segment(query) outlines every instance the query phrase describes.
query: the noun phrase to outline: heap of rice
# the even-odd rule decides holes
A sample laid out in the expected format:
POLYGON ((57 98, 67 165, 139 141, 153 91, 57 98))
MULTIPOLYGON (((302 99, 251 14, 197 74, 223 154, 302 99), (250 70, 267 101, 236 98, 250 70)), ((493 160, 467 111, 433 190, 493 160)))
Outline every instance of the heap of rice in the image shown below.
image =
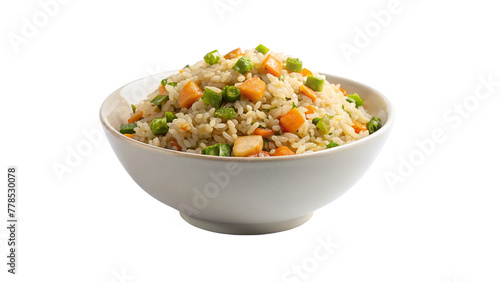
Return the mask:
POLYGON ((325 79, 323 90, 315 93, 317 97, 315 102, 300 93, 299 88, 306 82, 306 77, 300 73, 283 70, 279 78, 263 70, 263 60, 270 54, 285 65, 289 56, 271 51, 266 54, 260 53, 254 49, 244 50, 243 55, 249 58, 253 64, 253 69, 244 75, 232 69, 239 58, 229 59, 221 58, 216 64, 210 65, 202 60, 167 78, 168 83, 176 82, 177 86, 165 85, 168 100, 160 109, 150 101, 159 94, 158 90, 148 95, 147 99, 135 104, 137 111, 143 111, 143 116, 136 124, 135 133, 128 137, 156 146, 193 153, 201 154, 203 148, 219 143, 232 145, 239 136, 252 135, 258 127, 274 130, 274 134, 265 140, 263 150, 272 155, 279 146, 286 146, 297 154, 313 152, 326 149, 328 144, 342 145, 370 135, 366 129, 357 133, 353 127, 355 121, 366 125, 372 117, 362 106, 356 107, 354 103, 348 102, 339 85, 329 83, 322 74, 313 72, 314 77, 325 79), (242 95, 240 100, 233 103, 226 103, 224 107, 233 107, 237 114, 233 119, 226 120, 214 115, 216 108, 203 102, 199 99, 189 108, 180 108, 178 101, 179 93, 187 82, 194 81, 202 90, 208 86, 222 89, 227 85, 239 86, 251 77, 258 77, 266 83, 264 97, 254 103, 242 95), (280 118, 295 106, 306 120, 296 132, 285 132, 280 125, 280 118), (167 111, 175 113, 176 119, 168 123, 168 132, 164 135, 154 135, 148 124, 155 118, 164 117, 167 111), (313 122, 313 118, 322 117, 326 115, 333 116, 330 121, 328 134, 321 133, 313 122), (313 105, 315 112, 307 115, 309 105, 313 105))

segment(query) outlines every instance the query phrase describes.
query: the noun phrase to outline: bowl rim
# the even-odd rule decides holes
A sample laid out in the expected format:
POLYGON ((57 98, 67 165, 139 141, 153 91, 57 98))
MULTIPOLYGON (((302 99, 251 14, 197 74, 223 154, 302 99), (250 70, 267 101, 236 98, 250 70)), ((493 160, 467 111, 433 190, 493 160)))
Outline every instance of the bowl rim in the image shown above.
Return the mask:
POLYGON ((109 94, 103 102, 99 110, 99 115, 102 126, 106 130, 119 138, 124 138, 123 140, 131 145, 138 146, 142 149, 179 157, 184 157, 216 161, 231 162, 258 162, 281 161, 307 158, 311 158, 327 154, 333 154, 343 150, 347 150, 365 143, 378 136, 387 133, 391 130, 395 119, 394 107, 387 97, 379 91, 372 87, 360 82, 347 78, 321 72, 317 72, 323 75, 337 78, 366 88, 375 93, 383 99, 387 108, 387 119, 382 128, 366 137, 347 144, 336 147, 309 153, 285 156, 267 157, 227 157, 198 154, 171 150, 141 142, 137 140, 127 137, 111 126, 103 113, 105 106, 114 95, 119 95, 120 91, 127 86, 138 81, 149 78, 178 72, 178 70, 172 70, 146 76, 127 83, 109 94))

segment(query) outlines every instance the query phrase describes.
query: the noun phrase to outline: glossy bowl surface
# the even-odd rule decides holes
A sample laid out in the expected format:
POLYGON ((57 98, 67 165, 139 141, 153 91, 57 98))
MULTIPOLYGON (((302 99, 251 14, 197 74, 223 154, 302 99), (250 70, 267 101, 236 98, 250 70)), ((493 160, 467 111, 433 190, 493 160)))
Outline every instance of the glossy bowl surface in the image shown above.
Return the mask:
POLYGON ((365 107, 371 115, 380 117, 384 126, 372 135, 352 143, 314 153, 270 158, 244 158, 208 156, 174 151, 153 146, 125 137, 117 130, 122 122, 127 120, 131 110, 130 105, 143 99, 156 88, 160 80, 175 72, 166 72, 134 81, 112 92, 103 103, 100 110, 100 117, 106 136, 120 162, 135 182, 145 191, 158 200, 179 211, 182 217, 191 224, 204 229, 222 233, 239 234, 259 234, 277 232, 296 227, 307 221, 314 211, 330 203, 342 195, 360 179, 370 166, 378 154, 390 133, 394 120, 394 113, 390 103, 381 93, 370 87, 355 81, 331 75, 326 75, 328 82, 339 84, 350 93, 358 93, 365 101, 365 107))

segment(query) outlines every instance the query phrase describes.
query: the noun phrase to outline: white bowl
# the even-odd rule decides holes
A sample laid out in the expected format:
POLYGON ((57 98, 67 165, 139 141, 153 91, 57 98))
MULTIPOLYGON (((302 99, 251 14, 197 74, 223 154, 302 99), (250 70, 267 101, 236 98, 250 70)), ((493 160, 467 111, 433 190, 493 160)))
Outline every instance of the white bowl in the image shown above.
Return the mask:
POLYGON ((368 169, 384 144, 393 125, 394 115, 390 102, 380 93, 373 88, 351 80, 326 74, 328 82, 339 84, 350 93, 357 92, 365 101, 365 108, 373 115, 381 118, 383 125, 381 129, 367 137, 349 144, 313 153, 290 156, 263 158, 218 157, 180 152, 157 147, 140 142, 124 136, 117 130, 130 114, 130 104, 139 102, 155 89, 161 80, 175 72, 168 72, 136 80, 116 90, 104 101, 100 110, 100 118, 107 137, 114 151, 124 168, 138 185, 156 199, 179 211, 182 217, 191 224, 200 228, 217 232, 235 234, 259 234, 277 232, 297 227, 307 221, 317 209, 326 205, 338 198, 357 182, 368 169))

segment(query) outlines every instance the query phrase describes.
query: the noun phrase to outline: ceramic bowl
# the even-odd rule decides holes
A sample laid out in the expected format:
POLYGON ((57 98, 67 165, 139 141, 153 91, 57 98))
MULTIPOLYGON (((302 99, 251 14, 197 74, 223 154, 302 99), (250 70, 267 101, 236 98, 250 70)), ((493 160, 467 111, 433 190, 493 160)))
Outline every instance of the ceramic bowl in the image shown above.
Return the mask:
POLYGON ((331 75, 326 75, 328 81, 341 84, 350 93, 358 93, 365 101, 365 108, 373 115, 381 118, 383 126, 380 130, 360 140, 334 148, 308 154, 267 158, 248 158, 208 156, 175 151, 149 145, 124 136, 117 130, 122 122, 127 120, 131 110, 130 105, 143 99, 158 86, 160 81, 174 72, 168 72, 136 80, 112 92, 103 103, 100 110, 100 119, 108 140, 122 165, 138 186, 158 200, 179 211, 182 218, 194 226, 215 232, 235 234, 259 234, 277 232, 297 227, 307 221, 312 215, 314 211, 330 203, 341 196, 363 176, 378 154, 390 133, 394 120, 394 114, 390 102, 377 90, 355 81, 331 75))

